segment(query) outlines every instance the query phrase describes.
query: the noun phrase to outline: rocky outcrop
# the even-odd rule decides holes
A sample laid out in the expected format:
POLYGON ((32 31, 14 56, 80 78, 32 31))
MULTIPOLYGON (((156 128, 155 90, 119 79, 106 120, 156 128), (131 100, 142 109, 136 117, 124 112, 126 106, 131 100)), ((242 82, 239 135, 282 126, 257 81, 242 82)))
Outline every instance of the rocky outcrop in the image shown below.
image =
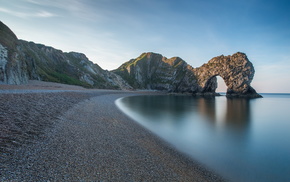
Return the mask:
POLYGON ((217 81, 216 76, 221 76, 224 80, 228 88, 227 93, 227 97, 261 97, 250 85, 254 75, 254 67, 245 54, 239 52, 230 56, 220 56, 214 58, 207 63, 198 68, 194 68, 189 65, 179 57, 175 57, 168 59, 159 54, 153 53, 144 53, 140 56, 125 63, 115 70, 113 72, 119 75, 130 84, 133 88, 140 89, 144 89, 163 90, 171 92, 184 93, 190 93, 196 95, 216 95, 215 91, 217 87, 217 81))
POLYGON ((90 61, 84 54, 80 53, 73 52, 65 53, 60 50, 55 49, 41 44, 36 44, 32 42, 22 41, 21 39, 20 43, 21 51, 21 55, 24 60, 26 60, 29 69, 28 70, 29 78, 33 79, 56 82, 64 83, 68 84, 79 85, 90 88, 122 89, 130 89, 131 87, 127 84, 121 81, 119 76, 104 70, 99 66, 90 61))
POLYGON ((244 53, 239 52, 229 56, 220 56, 213 58, 207 63, 198 68, 194 69, 193 70, 196 79, 199 86, 199 92, 203 93, 208 92, 214 92, 217 87, 216 80, 216 76, 220 76, 224 81, 227 86, 227 97, 261 97, 256 92, 250 85, 251 82, 254 76, 255 71, 252 64, 244 53))
POLYGON ((24 61, 20 59, 18 48, 18 40, 15 34, 4 24, 0 21, 0 83, 16 84, 25 83, 28 81, 28 76, 26 70, 26 65, 24 61))
POLYGON ((143 53, 137 58, 131 60, 121 65, 118 69, 111 71, 119 75, 130 84, 134 89, 139 89, 162 90, 172 92, 192 92, 197 89, 196 80, 193 75, 189 73, 187 75, 188 69, 192 67, 189 65, 179 57, 175 57, 168 59, 160 54, 152 53, 143 53))
POLYGON ((7 62, 8 58, 8 53, 7 49, 0 44, 0 82, 7 82, 6 69, 6 65, 8 61, 7 62))
POLYGON ((73 52, 65 53, 60 50, 40 44, 36 44, 32 42, 28 42, 23 40, 19 40, 16 36, 7 26, 0 22, 0 83, 11 84, 18 84, 27 83, 29 79, 55 82, 78 85, 90 88, 122 89, 132 89, 132 87, 125 82, 120 76, 105 70, 104 70, 99 66, 90 61, 84 54, 73 52))

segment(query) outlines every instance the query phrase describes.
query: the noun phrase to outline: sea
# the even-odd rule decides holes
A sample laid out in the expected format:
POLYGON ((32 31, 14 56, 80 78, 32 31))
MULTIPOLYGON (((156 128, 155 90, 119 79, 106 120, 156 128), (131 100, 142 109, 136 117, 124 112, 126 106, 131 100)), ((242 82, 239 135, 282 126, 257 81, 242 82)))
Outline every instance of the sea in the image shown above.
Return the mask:
POLYGON ((253 181, 257 182, 290 181, 290 94, 261 94, 263 98, 252 99, 232 98, 226 98, 225 96, 213 97, 201 97, 169 95, 141 96, 124 97, 116 101, 116 105, 128 116, 167 142, 179 151, 230 181, 247 182, 253 181))

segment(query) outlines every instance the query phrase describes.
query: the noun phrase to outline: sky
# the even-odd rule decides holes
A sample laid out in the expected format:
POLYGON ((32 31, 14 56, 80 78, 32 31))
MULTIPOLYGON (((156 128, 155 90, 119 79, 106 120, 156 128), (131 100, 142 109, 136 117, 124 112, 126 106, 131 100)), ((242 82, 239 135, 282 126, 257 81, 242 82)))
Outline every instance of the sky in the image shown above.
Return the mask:
MULTIPOLYGON (((84 53, 92 61, 104 69, 111 70, 118 68, 124 62, 137 57, 144 52, 152 52, 159 53, 168 58, 178 56, 194 67, 198 67, 207 62, 214 57, 222 55, 231 55, 237 52, 245 52, 255 68, 255 75, 251 85, 260 93, 290 93, 290 0, 284 0, 12 0, 11 0, 0 0, 0 20, 5 24, 21 39, 47 45, 66 52, 74 51, 84 53)), ((220 77, 218 91, 225 91, 225 85, 220 77)))

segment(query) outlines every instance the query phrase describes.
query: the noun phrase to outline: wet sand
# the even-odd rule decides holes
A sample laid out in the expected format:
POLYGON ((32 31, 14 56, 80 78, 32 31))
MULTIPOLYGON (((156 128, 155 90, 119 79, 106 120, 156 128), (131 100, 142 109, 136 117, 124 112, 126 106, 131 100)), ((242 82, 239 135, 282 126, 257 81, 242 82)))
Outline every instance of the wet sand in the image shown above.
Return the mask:
POLYGON ((17 93, 6 93, 10 88, 1 85, 5 93, 0 94, 0 158, 0 181, 222 181, 222 178, 202 166, 179 152, 156 136, 126 116, 115 106, 114 102, 117 98, 139 94, 157 94, 150 92, 134 92, 99 90, 88 90, 81 88, 77 89, 73 86, 69 88, 64 85, 58 85, 60 92, 56 92, 53 82, 48 87, 47 83, 35 82, 32 90, 32 85, 21 86, 17 93), (39 90, 46 90, 45 92, 39 91, 31 93, 35 86, 39 90))

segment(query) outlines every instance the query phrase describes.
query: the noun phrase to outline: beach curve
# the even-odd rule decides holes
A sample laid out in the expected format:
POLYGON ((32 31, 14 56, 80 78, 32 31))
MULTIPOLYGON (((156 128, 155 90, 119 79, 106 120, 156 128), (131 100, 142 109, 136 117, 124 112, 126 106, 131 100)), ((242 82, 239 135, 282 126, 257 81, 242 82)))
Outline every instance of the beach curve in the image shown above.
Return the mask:
MULTIPOLYGON (((138 124, 130 119, 117 108, 113 101, 119 98, 143 93, 117 91, 88 91, 86 96, 80 99, 80 102, 74 103, 64 113, 57 116, 51 127, 45 131, 41 138, 36 140, 32 143, 20 147, 14 153, 7 157, 7 161, 1 165, 1 175, 0 179, 3 181, 110 181, 222 181, 222 178, 178 152, 166 143, 138 124)), ((50 97, 68 93, 52 93, 50 97)), ((84 94, 84 92, 74 92, 74 97, 79 94, 84 94)))

